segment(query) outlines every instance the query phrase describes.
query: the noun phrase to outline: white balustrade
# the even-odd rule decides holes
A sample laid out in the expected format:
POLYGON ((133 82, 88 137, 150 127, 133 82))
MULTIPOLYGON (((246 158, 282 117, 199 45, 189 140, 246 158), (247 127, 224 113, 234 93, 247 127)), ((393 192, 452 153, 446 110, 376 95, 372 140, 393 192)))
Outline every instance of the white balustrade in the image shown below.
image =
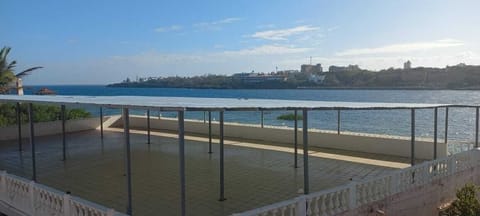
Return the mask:
POLYGON ((351 189, 349 185, 339 188, 335 188, 335 190, 331 190, 321 191, 316 193, 310 194, 305 196, 307 201, 307 210, 306 215, 334 215, 340 213, 349 209, 349 205, 351 205, 351 199, 350 201, 351 195, 350 193, 351 189))
POLYGON ((387 175, 350 183, 346 185, 337 187, 288 200, 234 215, 239 216, 254 216, 258 215, 273 216, 277 215, 294 216, 307 216, 334 215, 357 208, 359 206, 384 199, 391 195, 398 193, 407 191, 415 187, 424 185, 429 183, 436 179, 452 175, 471 168, 480 166, 480 149, 474 149, 472 150, 463 152, 452 155, 448 157, 422 163, 414 166, 391 172, 387 175), (289 206, 293 208, 290 214, 275 214, 273 213, 288 209, 289 206))
POLYGON ((19 211, 28 215, 43 216, 43 215, 56 216, 124 216, 125 214, 120 213, 97 204, 89 202, 80 198, 71 196, 51 188, 20 177, 8 174, 4 171, 0 171, 0 193, 1 191, 0 201, 4 202, 19 211))
POLYGON ((297 198, 277 203, 267 206, 249 211, 239 214, 235 214, 233 215, 241 216, 245 215, 278 216, 286 216, 305 215, 304 213, 305 211, 306 201, 304 197, 299 197, 297 198), (300 211, 299 215, 299 212, 296 211, 300 211))

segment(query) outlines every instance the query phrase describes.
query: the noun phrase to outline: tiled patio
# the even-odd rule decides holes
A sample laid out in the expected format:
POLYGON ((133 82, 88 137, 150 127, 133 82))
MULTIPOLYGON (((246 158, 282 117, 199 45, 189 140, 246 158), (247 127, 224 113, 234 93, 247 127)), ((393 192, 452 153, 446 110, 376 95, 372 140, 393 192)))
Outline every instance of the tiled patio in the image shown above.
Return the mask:
MULTIPOLYGON (((213 145, 214 154, 208 154, 208 143, 206 138, 186 136, 186 173, 187 215, 227 215, 295 197, 303 186, 302 154, 299 154, 299 169, 293 168, 293 149, 282 146, 275 146, 226 140, 225 148, 225 194, 227 201, 219 202, 219 157, 217 144, 213 145)), ((108 129, 102 142, 98 131, 90 131, 68 134, 68 158, 66 162, 61 161, 62 153, 61 136, 37 137, 37 168, 38 182, 63 191, 69 191, 75 195, 124 212, 126 205, 126 180, 124 173, 123 135, 120 129, 108 129)), ((146 138, 142 131, 132 131, 132 165, 133 215, 179 215, 179 185, 178 142, 175 134, 152 132, 152 145, 146 144, 146 138)), ((408 166, 409 158, 394 158, 386 156, 313 148, 310 153, 310 183, 312 192, 347 183, 352 179, 356 180, 381 175, 394 169, 408 166)), ((0 142, 0 168, 27 178, 31 178, 31 156, 29 144, 24 144, 25 152, 18 153, 17 141, 0 142)))

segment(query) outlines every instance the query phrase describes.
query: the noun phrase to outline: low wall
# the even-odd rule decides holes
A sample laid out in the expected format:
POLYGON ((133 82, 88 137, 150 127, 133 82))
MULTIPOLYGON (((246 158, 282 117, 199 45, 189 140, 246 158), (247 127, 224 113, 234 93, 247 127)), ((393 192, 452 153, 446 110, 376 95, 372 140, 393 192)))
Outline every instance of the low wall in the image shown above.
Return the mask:
MULTIPOLYGON (((330 133, 322 131, 309 130, 309 145, 326 148, 338 149, 381 154, 406 157, 410 157, 411 141, 407 138, 382 136, 380 135, 363 135, 350 133, 346 132, 342 134, 330 133)), ((292 144, 294 139, 292 128, 272 127, 266 127, 262 128, 256 125, 252 125, 233 123, 224 123, 224 134, 226 138, 257 140, 283 144, 292 144)), ((421 159, 433 159, 433 142, 423 139, 415 142, 415 157, 421 159)), ((175 131, 179 128, 176 119, 168 118, 151 118, 151 128, 155 129, 175 131)), ((185 120, 185 132, 195 134, 208 135, 208 124, 203 123, 203 121, 191 120, 185 120)), ((146 116, 130 116, 130 128, 146 129, 146 116)), ((447 155, 447 148, 445 143, 438 143, 438 157, 443 157, 447 155)), ((218 122, 212 122, 212 134, 217 137, 219 133, 218 122)), ((123 127, 123 120, 120 118, 110 126, 114 127, 123 127)), ((302 144, 302 130, 299 129, 298 136, 299 144, 302 144)))
MULTIPOLYGON (((87 119, 67 120, 65 126, 66 132, 75 132, 95 129, 100 126, 99 118, 85 118, 87 119)), ((62 133, 62 124, 61 119, 57 121, 44 122, 34 123, 35 136, 42 136, 58 134, 62 133)), ((13 140, 18 138, 18 126, 16 125, 0 128, 0 140, 13 140)), ((29 138, 30 134, 30 127, 28 123, 22 125, 22 138, 29 138)), ((109 118, 105 116, 104 121, 109 118)))

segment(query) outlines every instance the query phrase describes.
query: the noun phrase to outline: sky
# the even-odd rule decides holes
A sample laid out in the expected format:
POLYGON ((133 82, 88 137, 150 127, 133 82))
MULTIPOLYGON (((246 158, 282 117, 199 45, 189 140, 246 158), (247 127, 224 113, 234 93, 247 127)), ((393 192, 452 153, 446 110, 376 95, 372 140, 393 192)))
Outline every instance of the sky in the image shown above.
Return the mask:
POLYGON ((17 71, 35 66, 45 67, 24 80, 25 85, 103 84, 119 82, 129 77, 190 76, 210 74, 230 74, 244 72, 273 72, 276 67, 280 70, 300 69, 300 65, 310 63, 310 56, 314 64, 321 63, 325 70, 331 65, 342 65, 357 64, 362 68, 376 70, 392 67, 400 68, 406 60, 412 61, 412 66, 443 67, 460 63, 480 64, 480 12, 480 1, 476 0, 288 0, 187 1, 183 0, 169 1, 72 0, 68 1, 0 0, 0 17, 2 21, 0 33, 0 45, 13 48, 8 59, 18 61, 17 71))

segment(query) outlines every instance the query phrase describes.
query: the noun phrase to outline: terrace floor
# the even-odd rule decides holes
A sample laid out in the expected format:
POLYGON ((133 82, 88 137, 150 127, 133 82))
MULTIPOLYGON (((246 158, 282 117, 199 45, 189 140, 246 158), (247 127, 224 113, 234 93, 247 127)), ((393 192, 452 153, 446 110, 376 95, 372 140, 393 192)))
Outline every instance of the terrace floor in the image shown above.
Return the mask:
MULTIPOLYGON (((208 154, 208 141, 205 137, 186 136, 185 150, 186 156, 186 199, 187 215, 226 215, 251 209, 298 196, 299 189, 303 188, 303 176, 302 155, 299 153, 299 168, 293 168, 293 151, 291 147, 231 140, 225 140, 225 194, 227 201, 219 202, 219 165, 218 142, 214 139, 213 154, 208 154)), ((37 176, 38 182, 89 200, 124 212, 126 208, 126 178, 124 174, 124 151, 122 130, 109 128, 105 132, 105 136, 102 143, 99 131, 94 130, 67 134, 68 152, 67 162, 62 161, 62 147, 60 135, 36 137, 37 176)), ((152 144, 146 144, 146 137, 142 131, 131 130, 132 160, 133 215, 179 215, 179 195, 180 188, 179 183, 178 142, 176 134, 156 131, 152 132, 152 144)), ((405 158, 326 149, 310 148, 310 183, 312 192, 344 184, 351 181, 382 175, 392 170, 409 166, 409 159, 405 158)), ((24 152, 19 152, 16 140, 0 142, 0 169, 31 179, 31 154, 28 140, 24 140, 24 152)))

